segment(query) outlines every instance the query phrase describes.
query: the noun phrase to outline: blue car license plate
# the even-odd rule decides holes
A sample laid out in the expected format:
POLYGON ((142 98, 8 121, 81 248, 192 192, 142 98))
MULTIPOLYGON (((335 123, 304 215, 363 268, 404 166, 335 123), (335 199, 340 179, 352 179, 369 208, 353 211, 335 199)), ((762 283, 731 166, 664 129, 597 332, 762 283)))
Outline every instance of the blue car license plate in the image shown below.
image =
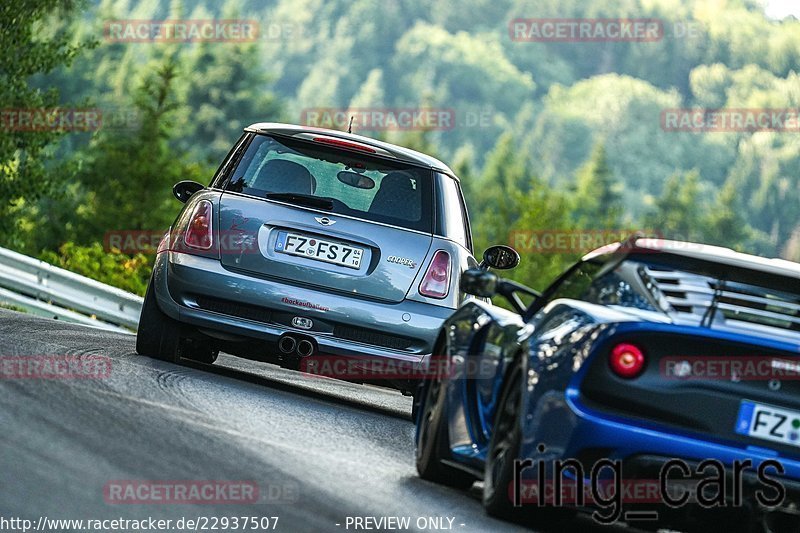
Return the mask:
POLYGON ((743 400, 740 405, 735 431, 740 434, 793 446, 800 447, 800 411, 743 400))

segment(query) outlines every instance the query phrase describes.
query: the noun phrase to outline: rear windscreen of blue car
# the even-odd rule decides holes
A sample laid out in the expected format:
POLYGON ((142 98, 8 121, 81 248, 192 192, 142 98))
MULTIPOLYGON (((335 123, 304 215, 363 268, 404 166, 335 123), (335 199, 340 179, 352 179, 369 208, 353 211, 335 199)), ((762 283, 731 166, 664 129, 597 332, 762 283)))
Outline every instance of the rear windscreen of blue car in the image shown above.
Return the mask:
POLYGON ((432 170, 341 149, 322 146, 313 143, 263 135, 256 135, 238 163, 226 188, 232 191, 260 197, 282 200, 301 206, 425 232, 432 231, 432 170))
POLYGON ((616 263, 609 263, 604 260, 586 261, 550 289, 549 301, 559 298, 570 298, 609 306, 630 307, 664 313, 673 317, 705 323, 712 327, 721 325, 752 328, 777 328, 800 336, 800 292, 795 278, 763 274, 756 270, 739 269, 713 264, 713 260, 699 261, 663 253, 650 252, 616 263))

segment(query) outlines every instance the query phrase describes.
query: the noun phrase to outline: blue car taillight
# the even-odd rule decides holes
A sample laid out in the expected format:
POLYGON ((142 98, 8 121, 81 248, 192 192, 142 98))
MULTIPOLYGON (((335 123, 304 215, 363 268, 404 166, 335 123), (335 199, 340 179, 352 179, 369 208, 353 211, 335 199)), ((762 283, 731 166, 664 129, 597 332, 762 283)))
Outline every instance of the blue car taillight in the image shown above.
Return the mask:
POLYGON ((609 364, 614 373, 621 378, 629 379, 637 377, 643 371, 646 361, 643 351, 637 345, 629 343, 621 343, 614 346, 609 357, 609 364))

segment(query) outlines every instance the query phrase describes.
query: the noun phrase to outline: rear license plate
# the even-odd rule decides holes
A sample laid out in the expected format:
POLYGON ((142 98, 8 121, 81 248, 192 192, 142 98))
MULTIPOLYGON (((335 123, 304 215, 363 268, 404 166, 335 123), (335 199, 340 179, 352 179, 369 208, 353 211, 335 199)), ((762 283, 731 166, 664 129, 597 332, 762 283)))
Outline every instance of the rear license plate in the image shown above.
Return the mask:
POLYGON ((361 261, 363 254, 363 249, 321 239, 288 232, 279 232, 275 247, 276 252, 294 255, 356 269, 360 268, 361 261))
POLYGON ((800 447, 800 412, 779 407, 757 403, 745 400, 741 402, 735 430, 737 433, 792 446, 800 447))

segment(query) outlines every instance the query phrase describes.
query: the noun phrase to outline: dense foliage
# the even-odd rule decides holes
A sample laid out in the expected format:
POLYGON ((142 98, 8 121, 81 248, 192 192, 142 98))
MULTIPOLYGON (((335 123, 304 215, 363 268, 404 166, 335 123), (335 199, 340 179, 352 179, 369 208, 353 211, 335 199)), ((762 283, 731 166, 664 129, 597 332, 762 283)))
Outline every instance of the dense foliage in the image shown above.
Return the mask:
MULTIPOLYGON (((324 108, 437 108, 453 110, 456 127, 423 131, 359 131, 433 153, 451 164, 463 181, 478 247, 513 240, 515 235, 551 232, 646 229, 668 236, 714 243, 761 254, 800 260, 800 131, 680 132, 663 127, 662 111, 677 108, 800 108, 800 21, 769 21, 756 0, 455 0, 386 2, 375 0, 231 0, 222 5, 204 0, 185 0, 171 5, 141 0, 105 0, 80 12, 73 2, 11 2, 1 7, 0 108, 92 105, 104 110, 104 128, 92 133, 69 133, 0 131, 1 244, 46 257, 112 283, 121 284, 119 268, 79 266, 84 258, 102 266, 99 244, 108 230, 165 229, 179 208, 168 191, 179 178, 208 182, 216 165, 247 123, 271 120, 301 122, 305 110, 324 108), (515 18, 654 18, 663 21, 663 37, 654 42, 524 42, 511 39, 508 24, 515 18), (114 19, 253 19, 261 25, 259 40, 221 43, 123 43, 104 39, 104 24, 114 19)), ((538 288, 581 253, 543 253, 523 245, 524 263, 513 276, 538 288)), ((117 251, 108 251, 114 265, 120 264, 117 251)), ((134 281, 126 287, 141 292, 134 281)))

